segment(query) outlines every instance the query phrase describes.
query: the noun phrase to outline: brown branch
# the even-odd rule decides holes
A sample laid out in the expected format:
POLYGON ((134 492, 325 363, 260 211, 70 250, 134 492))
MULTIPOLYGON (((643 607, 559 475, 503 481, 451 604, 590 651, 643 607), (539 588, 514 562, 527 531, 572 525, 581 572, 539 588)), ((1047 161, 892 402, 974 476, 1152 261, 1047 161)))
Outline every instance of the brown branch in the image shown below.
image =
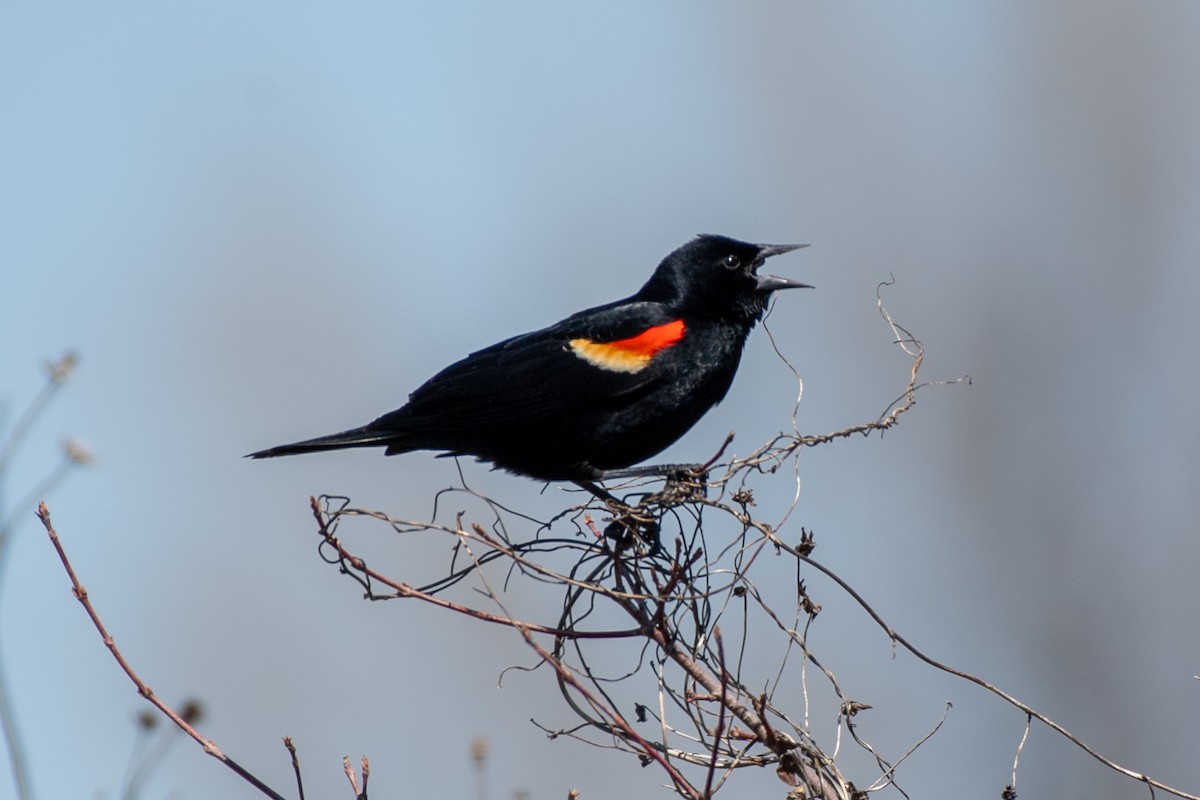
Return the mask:
MULTIPOLYGON (((611 721, 628 741, 635 743, 644 756, 658 763, 667 773, 679 793, 694 800, 704 800, 704 798, 663 754, 646 740, 634 729, 620 712, 599 700, 562 662, 538 643, 523 623, 515 623, 515 627, 530 647, 554 670, 561 680, 579 692, 591 707, 611 721)), ((488 582, 481 565, 468 545, 466 549, 475 564, 476 570, 487 594, 511 620, 511 615, 488 582)))
POLYGON ((367 800, 367 788, 370 772, 368 758, 364 755, 361 760, 361 769, 362 779, 361 792, 358 784, 354 768, 349 757, 345 756, 343 759, 344 772, 351 786, 355 796, 355 800, 367 800))
POLYGON ((350 569, 394 590, 398 597, 415 599, 490 623, 556 636, 567 636, 573 638, 616 638, 641 636, 641 631, 636 629, 612 631, 581 631, 551 627, 504 617, 450 601, 420 590, 408 583, 395 580, 367 566, 363 559, 347 550, 336 535, 329 529, 317 498, 310 496, 310 507, 317 522, 320 533, 326 543, 335 549, 344 568, 348 564, 350 569))
POLYGON ((305 796, 297 751, 290 736, 283 737, 284 746, 290 755, 290 759, 296 780, 299 800, 305 800, 305 796))
POLYGON ((674 784, 681 794, 701 800, 702 796, 655 746, 646 741, 628 722, 622 714, 598 700, 574 675, 565 665, 537 643, 529 631, 525 630, 522 625, 517 625, 517 629, 531 648, 547 663, 551 666, 562 680, 579 692, 592 707, 605 716, 617 727, 628 740, 636 744, 641 752, 647 757, 658 763, 668 774, 674 784))
POLYGON ((722 690, 719 697, 718 718, 713 731, 713 743, 711 761, 707 773, 703 798, 711 798, 713 793, 713 786, 718 762, 720 741, 725 729, 725 714, 727 707, 729 675, 725 663, 725 654, 722 634, 719 626, 714 626, 712 635, 717 647, 718 660, 721 673, 721 684, 722 690))
MULTIPOLYGON (((661 652, 684 671, 691 679, 708 690, 710 694, 721 698, 721 706, 742 721, 759 741, 775 754, 792 761, 791 754, 799 745, 789 737, 773 730, 765 714, 765 707, 754 712, 735 698, 728 696, 728 681, 724 675, 719 679, 701 666, 677 641, 661 620, 657 623, 648 617, 640 606, 626 603, 622 605, 626 612, 645 627, 647 636, 656 644, 661 652)), ((845 797, 843 788, 834 783, 824 772, 809 764, 797 763, 792 767, 803 771, 804 782, 817 790, 821 798, 834 798, 845 797)))
MULTIPOLYGON (((894 784, 897 768, 938 731, 946 717, 892 764, 860 736, 851 717, 866 706, 848 699, 831 670, 817 660, 804 639, 820 608, 800 589, 800 608, 808 617, 804 635, 788 626, 768 605, 749 578, 749 570, 769 545, 824 573, 853 598, 892 639, 928 665, 986 688, 1026 714, 1026 729, 1012 766, 1015 787, 1017 762, 1028 738, 1030 720, 1037 719, 1113 770, 1187 800, 1200 799, 1113 763, 1049 718, 983 680, 925 656, 889 626, 848 583, 810 557, 811 540, 792 548, 775 535, 795 508, 795 499, 776 526, 752 517, 753 496, 748 479, 754 473, 772 473, 803 448, 896 426, 923 387, 970 381, 969 375, 950 381, 919 382, 924 353, 923 344, 890 317, 877 292, 879 312, 912 362, 903 392, 877 419, 822 435, 800 436, 793 414, 793 435, 780 434, 746 457, 724 463, 725 474, 706 482, 707 496, 694 483, 670 479, 657 492, 645 489, 654 479, 639 478, 621 486, 624 498, 609 497, 602 509, 613 518, 607 527, 597 526, 588 514, 601 506, 592 498, 541 523, 477 494, 497 516, 491 532, 477 524, 465 526, 460 512, 456 528, 432 523, 400 523, 381 513, 341 509, 323 518, 316 500, 311 501, 323 536, 338 555, 338 564, 370 590, 370 580, 389 586, 401 596, 414 597, 478 619, 515 628, 556 674, 565 699, 584 724, 557 733, 600 745, 578 733, 589 726, 614 738, 609 745, 666 766, 678 791, 691 799, 697 792, 668 759, 705 767, 704 799, 720 789, 715 770, 775 763, 779 776, 793 785, 804 783, 805 797, 857 798, 894 784), (741 658, 728 668, 719 628, 731 598, 748 595, 801 650, 805 661, 820 670, 842 703, 833 758, 825 755, 808 733, 808 673, 801 673, 806 715, 801 725, 771 703, 779 676, 765 693, 752 692, 740 674, 741 658), (397 532, 438 531, 456 536, 475 566, 452 573, 454 582, 473 571, 504 616, 458 605, 376 573, 344 549, 331 530, 342 513, 367 514, 390 523, 397 532), (508 559, 510 568, 567 589, 557 627, 515 619, 488 584, 482 567, 494 559, 508 559), (648 742, 621 716, 604 685, 636 675, 654 653, 661 741, 648 742), (619 636, 647 639, 637 665, 623 676, 593 674, 583 640, 619 636), (842 777, 835 763, 843 731, 874 757, 884 773, 863 793, 842 777), (509 543, 501 512, 538 524, 539 533, 566 518, 590 541, 584 544, 535 541, 537 546, 509 543), (609 599, 637 623, 633 631, 583 632, 576 627, 597 610, 602 599, 609 599), (728 515, 742 525, 740 534, 713 554, 705 552, 703 512, 709 509, 728 515), (560 555, 582 552, 577 567, 564 576, 539 563, 535 554, 550 550, 560 555), (667 723, 667 701, 678 706, 693 729, 667 723), (682 671, 684 681, 673 686, 660 667, 668 662, 682 671), (673 549, 661 542, 668 519, 679 526, 673 549), (535 633, 552 634, 558 640, 552 653, 535 641, 535 633), (582 667, 567 664, 566 643, 570 642, 582 667), (472 541, 490 549, 480 559, 470 552, 472 541), (689 749, 674 747, 676 736, 697 744, 689 749), (747 755, 759 743, 771 754, 747 755)), ((639 721, 644 723, 647 707, 638 702, 639 721)), ((742 648, 749 636, 743 624, 742 648)))
MULTIPOLYGON (((911 332, 896 323, 883 303, 881 293, 883 287, 892 285, 892 280, 878 285, 876 293, 878 311, 893 333, 896 341, 912 359, 908 381, 901 396, 891 403, 880 417, 869 422, 850 426, 826 434, 808 435, 780 435, 743 459, 736 459, 730 462, 727 473, 713 483, 723 487, 736 475, 746 468, 761 470, 773 471, 798 449, 820 445, 856 435, 867 435, 874 431, 881 433, 897 425, 901 417, 915 406, 917 391, 929 386, 972 383, 969 374, 952 379, 918 382, 918 377, 924 358, 924 346, 911 332)), ((788 365, 798 377, 795 368, 788 365)))
POLYGON ((149 701, 189 736, 202 746, 204 752, 214 757, 265 795, 275 800, 285 799, 222 752, 214 740, 203 738, 180 714, 159 698, 138 675, 119 650, 91 602, 85 588, 79 581, 56 531, 52 525, 49 510, 43 501, 38 507, 37 513, 71 581, 73 594, 80 602, 115 660, 134 684, 138 692, 149 701))
POLYGON ((1031 729, 1032 717, 1026 714, 1026 722, 1022 736, 1014 756, 1011 783, 1006 787, 1005 792, 1011 794, 1014 798, 1016 797, 1017 773, 1021 754, 1028 740, 1031 729))
POLYGON ((1112 761, 1054 720, 984 679, 939 661, 927 655, 892 628, 864 598, 843 579, 829 568, 807 556, 802 555, 795 549, 775 537, 775 544, 826 575, 853 599, 885 633, 894 643, 898 644, 915 657, 930 666, 979 686, 1021 711, 1029 718, 1037 720, 1065 738, 1103 765, 1132 779, 1186 800, 1200 800, 1200 796, 1176 788, 1112 761))

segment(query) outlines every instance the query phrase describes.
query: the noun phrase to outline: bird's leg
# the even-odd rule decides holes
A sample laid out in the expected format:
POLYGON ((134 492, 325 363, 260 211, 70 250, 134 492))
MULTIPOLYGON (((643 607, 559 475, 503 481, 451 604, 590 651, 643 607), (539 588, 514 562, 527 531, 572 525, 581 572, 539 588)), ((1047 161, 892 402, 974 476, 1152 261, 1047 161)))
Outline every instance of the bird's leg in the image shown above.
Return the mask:
POLYGON ((599 476, 601 480, 613 480, 648 477, 679 478, 702 478, 706 476, 707 469, 705 464, 692 464, 678 463, 670 464, 651 465, 615 470, 605 471, 599 476))
POLYGON ((644 466, 618 470, 607 471, 601 474, 601 479, 631 479, 650 477, 663 479, 665 484, 659 496, 679 496, 679 491, 683 489, 684 495, 697 494, 702 497, 707 495, 708 470, 711 464, 662 464, 644 466))
POLYGON ((616 497, 594 482, 587 480, 581 480, 574 483, 603 501, 613 515, 613 520, 605 527, 604 534, 606 538, 614 540, 618 546, 629 543, 634 535, 650 545, 650 555, 656 554, 659 549, 659 525, 646 511, 642 506, 634 507, 616 497))
POLYGON ((594 482, 589 480, 579 480, 574 483, 614 509, 627 508, 629 507, 613 495, 594 482))

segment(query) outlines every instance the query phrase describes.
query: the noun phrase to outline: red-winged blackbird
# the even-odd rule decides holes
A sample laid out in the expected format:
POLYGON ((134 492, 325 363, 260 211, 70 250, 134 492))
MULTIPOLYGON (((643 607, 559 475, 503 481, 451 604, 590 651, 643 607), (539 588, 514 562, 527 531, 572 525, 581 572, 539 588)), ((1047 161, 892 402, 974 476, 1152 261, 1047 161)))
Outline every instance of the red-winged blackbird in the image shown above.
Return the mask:
POLYGON ((766 259, 804 245, 759 245, 703 234, 665 257, 646 284, 629 298, 582 311, 544 329, 502 341, 448 366, 412 393, 407 404, 363 427, 252 453, 252 459, 344 448, 383 446, 387 456, 415 450, 444 451, 444 455, 471 455, 511 472, 543 480, 571 480, 594 490, 593 480, 656 472, 654 467, 626 470, 671 445, 726 395, 734 377, 748 333, 761 318, 773 291, 809 285, 757 272, 766 259))

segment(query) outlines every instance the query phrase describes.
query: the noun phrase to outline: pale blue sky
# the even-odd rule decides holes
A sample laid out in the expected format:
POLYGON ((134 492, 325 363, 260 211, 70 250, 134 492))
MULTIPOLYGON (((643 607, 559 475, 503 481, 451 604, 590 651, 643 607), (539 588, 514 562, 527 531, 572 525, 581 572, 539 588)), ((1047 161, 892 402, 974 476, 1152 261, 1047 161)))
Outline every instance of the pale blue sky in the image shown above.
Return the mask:
MULTIPOLYGON (((491 796, 561 797, 573 785, 588 797, 653 796, 660 777, 568 741, 547 742, 526 720, 567 721, 542 678, 496 678, 530 656, 515 636, 400 604, 369 605, 317 558, 306 496, 331 491, 411 517, 456 476, 452 462, 418 454, 387 460, 368 451, 258 464, 239 457, 250 450, 359 424, 394 407, 434 370, 476 348, 635 290, 665 253, 700 231, 814 246, 779 259, 777 270, 818 287, 779 299, 770 328, 806 380, 800 428, 820 433, 876 416, 901 389, 908 369, 874 310, 874 285, 894 274, 889 309, 927 343, 927 378, 972 374, 974 386, 929 390, 897 431, 804 453, 796 524, 817 530, 819 555, 919 645, 1024 697, 1126 765, 1197 790, 1195 750, 1200 481, 1195 297, 1200 296, 1200 9, 1190 2, 752 4, 327 4, 4 4, 0 12, 0 392, 18 408, 37 390, 39 361, 75 347, 82 367, 37 430, 9 482, 15 494, 42 471, 60 436, 77 434, 94 448, 98 462, 50 498, 56 522, 102 614, 146 679, 166 698, 203 697, 209 736, 277 788, 291 790, 281 735, 297 738, 311 796, 339 796, 341 755, 370 754, 378 795, 461 796, 470 790, 469 738, 492 738, 491 796)), ((6 666, 26 733, 37 798, 115 796, 142 706, 89 627, 38 527, 20 530, 0 593, 6 666)), ((896 757, 955 703, 946 726, 899 774, 913 797, 995 797, 1006 782, 1024 719, 976 690, 900 658, 829 585, 815 579, 825 660, 872 710, 858 720, 866 736, 896 757)), ((732 394, 666 457, 686 461, 708 455, 731 428, 742 452, 788 425, 795 383, 757 331, 732 394)), ((1022 795, 1131 796, 1139 790, 1037 729, 1022 761, 1022 795)), ((253 797, 251 790, 182 742, 148 787, 147 797, 253 797)), ((562 499, 536 484, 464 465, 473 486, 542 513, 562 499)), ((767 771, 724 791, 731 800, 781 789, 767 771)))

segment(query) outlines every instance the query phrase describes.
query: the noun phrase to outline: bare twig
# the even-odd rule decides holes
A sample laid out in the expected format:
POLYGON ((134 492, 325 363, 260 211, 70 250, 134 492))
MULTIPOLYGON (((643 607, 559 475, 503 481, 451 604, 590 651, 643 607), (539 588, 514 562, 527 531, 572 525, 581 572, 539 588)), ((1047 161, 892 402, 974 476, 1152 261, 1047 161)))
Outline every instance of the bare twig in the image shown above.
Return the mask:
POLYGON ((899 766, 935 735, 944 724, 952 704, 947 703, 942 715, 934 727, 924 736, 911 746, 909 750, 893 763, 888 766, 883 775, 864 791, 871 792, 881 790, 890 784, 894 784, 894 775, 899 766))
POLYGON ((725 718, 726 704, 728 697, 726 689, 729 676, 725 666, 725 657, 723 639, 719 626, 714 626, 712 636, 717 647, 718 661, 720 666, 721 686, 718 708, 718 717, 712 733, 713 742, 712 759, 707 772, 703 796, 706 800, 712 797, 715 776, 720 753, 720 743, 725 731, 725 718))
MULTIPOLYGON (((623 716, 613 707, 603 702, 584 685, 575 676, 564 664, 536 641, 531 630, 519 622, 514 625, 530 647, 548 664, 554 669, 560 680, 574 688, 594 710, 608 718, 611 723, 617 727, 628 740, 636 743, 645 757, 657 762, 666 772, 679 793, 695 800, 701 800, 701 795, 671 763, 654 747, 637 733, 623 716)), ((513 619, 500 598, 489 584, 480 564, 471 552, 468 544, 468 553, 475 562, 480 579, 488 596, 501 608, 507 618, 513 619)))
POLYGON ((729 439, 706 466, 715 476, 674 476, 663 482, 641 476, 606 491, 603 504, 591 497, 544 522, 519 514, 465 487, 440 493, 439 500, 456 492, 484 503, 492 523, 471 523, 465 511, 456 513, 453 525, 429 522, 400 521, 382 513, 350 508, 346 498, 315 498, 310 502, 330 561, 355 579, 371 599, 414 598, 481 621, 512 627, 554 672, 565 702, 581 723, 545 732, 631 753, 665 770, 677 792, 687 798, 713 797, 734 768, 773 765, 780 778, 795 788, 790 797, 859 800, 888 786, 895 787, 898 768, 941 729, 950 705, 935 726, 898 758, 890 761, 860 735, 855 715, 871 706, 848 697, 835 676, 809 647, 808 633, 821 607, 806 591, 801 568, 818 569, 859 604, 893 641, 926 663, 988 689, 1027 714, 1023 750, 1031 720, 1038 719, 1109 766, 1137 780, 1189 800, 1200 799, 1113 764, 1056 723, 983 680, 928 658, 890 628, 850 585, 811 557, 812 534, 801 528, 798 546, 786 543, 777 533, 795 509, 799 483, 786 512, 774 526, 756 515, 752 478, 774 472, 803 448, 895 427, 923 388, 971 380, 920 381, 924 348, 884 307, 878 287, 878 311, 911 363, 903 392, 877 419, 822 435, 800 435, 794 415, 791 434, 780 434, 751 453, 719 464, 729 439), (369 569, 334 533, 339 523, 358 518, 386 523, 398 535, 428 534, 452 536, 455 559, 447 576, 420 588, 369 569), (535 621, 536 614, 515 615, 486 574, 493 564, 560 594, 558 621, 535 621), (760 592, 750 574, 764 553, 790 556, 796 567, 796 606, 787 623, 760 592), (784 662, 764 677, 746 658, 752 612, 764 614, 784 637, 784 662), (810 729, 810 663, 840 703, 832 752, 822 748, 810 729), (882 772, 864 792, 844 777, 836 764, 843 732, 874 757, 882 772), (641 734, 619 710, 616 685, 643 676, 649 666, 658 703, 634 701, 636 722, 656 724, 655 737, 641 734), (642 642, 631 667, 608 675, 597 669, 594 649, 604 638, 642 642), (775 695, 784 682, 787 653, 801 652, 802 722, 792 720, 775 695), (475 608, 438 596, 450 587, 466 581, 501 611, 475 608), (734 533, 713 549, 706 544, 705 527, 712 522, 734 533), (508 530, 512 524, 533 526, 533 536, 521 541, 508 530), (613 612, 634 622, 632 628, 615 628, 613 612), (540 644, 538 635, 554 636, 553 650, 540 644), (704 770, 697 782, 688 777, 688 769, 704 770), (570 536, 557 533, 565 525, 574 529, 570 536), (592 514, 610 516, 598 524, 592 514))
MULTIPOLYGON (((75 352, 67 351, 59 360, 45 364, 47 379, 39 392, 22 413, 6 436, 0 436, 0 572, 6 566, 8 545, 16 525, 27 519, 26 512, 38 500, 64 479, 70 467, 88 463, 91 459, 85 448, 70 442, 64 447, 63 460, 22 498, 12 506, 8 506, 7 481, 10 464, 39 415, 45 410, 54 395, 70 376, 78 360, 75 352)), ((5 741, 15 790, 18 800, 26 800, 33 795, 27 770, 23 736, 12 709, 8 679, 0 662, 0 730, 5 741)))
POLYGON ((38 394, 22 414, 0 447, 0 474, 5 471, 13 455, 19 447, 37 417, 45 407, 49 400, 71 375, 78 361, 78 356, 72 351, 67 351, 58 361, 46 364, 47 379, 38 394))
POLYGON ((1021 739, 1014 755, 1011 782, 1005 791, 1016 797, 1017 777, 1018 767, 1021 754, 1028 740, 1031 731, 1032 717, 1026 714, 1026 721, 1021 739))
POLYGON ((289 754, 296 781, 298 794, 298 800, 305 800, 305 796, 301 772, 296 748, 290 736, 283 737, 283 743, 289 754))
MULTIPOLYGON (((610 638, 633 637, 641 634, 637 630, 589 632, 585 631, 565 631, 551 627, 511 619, 440 598, 434 594, 420 590, 406 583, 397 581, 367 566, 364 560, 345 549, 340 540, 333 533, 329 520, 316 497, 310 497, 310 505, 324 541, 336 551, 338 563, 347 574, 358 574, 369 599, 383 599, 373 593, 370 587, 370 581, 389 587, 395 592, 394 597, 417 599, 486 622, 513 627, 523 627, 532 632, 556 635, 568 633, 573 636, 584 638, 610 638)), ((353 508, 342 513, 354 513, 353 508)))
POLYGON ((364 755, 361 759, 361 770, 362 780, 361 791, 358 784, 354 768, 348 755, 343 758, 344 772, 351 786, 355 796, 355 800, 367 800, 367 788, 370 771, 369 770, 369 759, 364 755))
POLYGON ((899 645, 921 661, 937 669, 979 686, 1021 711, 1029 718, 1035 719, 1057 733, 1105 766, 1132 779, 1186 800, 1200 800, 1200 796, 1171 786, 1144 774, 1123 766, 1106 757, 1056 721, 982 678, 939 661, 927 655, 886 623, 878 612, 855 590, 839 576, 826 566, 808 557, 801 555, 787 544, 777 540, 777 545, 820 571, 832 580, 856 602, 886 634, 893 643, 899 645))
POLYGON ((138 692, 189 736, 202 746, 205 752, 218 760, 265 795, 275 800, 283 800, 283 797, 264 784, 256 777, 223 753, 215 741, 203 737, 182 716, 158 697, 133 669, 118 648, 92 604, 84 587, 79 581, 56 531, 52 525, 49 510, 44 502, 39 504, 38 514, 71 582, 73 595, 79 600, 114 659, 134 684, 138 692))

